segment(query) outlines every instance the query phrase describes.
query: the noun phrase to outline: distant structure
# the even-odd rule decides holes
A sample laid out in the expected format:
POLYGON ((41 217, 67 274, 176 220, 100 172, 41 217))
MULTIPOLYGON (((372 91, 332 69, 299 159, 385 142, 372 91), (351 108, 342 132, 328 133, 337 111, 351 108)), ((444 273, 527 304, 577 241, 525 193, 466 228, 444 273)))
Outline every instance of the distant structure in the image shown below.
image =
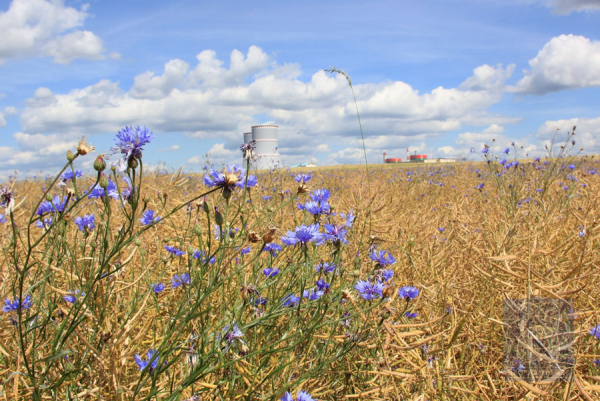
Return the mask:
POLYGON ((402 159, 400 158, 387 158, 384 160, 385 164, 390 164, 401 163, 402 161, 402 159))
POLYGON ((278 126, 274 125, 258 125, 251 127, 251 132, 244 133, 244 144, 255 140, 255 150, 256 160, 251 162, 251 167, 258 169, 269 169, 282 166, 278 149, 278 126))
POLYGON ((435 159, 424 160, 425 163, 452 163, 456 162, 456 159, 446 158, 433 158, 435 159))
POLYGON ((414 154, 416 155, 410 155, 409 157, 409 161, 412 162, 425 162, 426 158, 427 160, 427 155, 418 155, 414 154))

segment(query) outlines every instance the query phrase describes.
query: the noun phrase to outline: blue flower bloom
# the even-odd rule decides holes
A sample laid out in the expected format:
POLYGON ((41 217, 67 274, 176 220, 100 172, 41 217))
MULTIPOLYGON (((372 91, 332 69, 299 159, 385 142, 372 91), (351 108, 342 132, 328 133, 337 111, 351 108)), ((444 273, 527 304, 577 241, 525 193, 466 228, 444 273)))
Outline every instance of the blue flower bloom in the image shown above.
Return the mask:
POLYGON ((5 214, 0 214, 0 223, 4 224, 5 222, 6 224, 7 220, 5 214))
POLYGON ((482 155, 483 154, 487 154, 489 150, 489 148, 485 147, 481 150, 482 155))
POLYGON ((389 281, 393 278, 394 274, 393 270, 392 269, 384 270, 383 269, 379 271, 379 273, 382 278, 384 283, 388 282, 389 281))
POLYGON ((85 215, 82 217, 78 216, 73 220, 74 222, 78 227, 80 231, 86 231, 86 230, 90 231, 94 229, 95 227, 95 219, 93 214, 89 214, 91 215, 85 215))
POLYGON ((311 175, 310 173, 308 174, 296 174, 294 178, 296 182, 301 183, 301 182, 306 183, 311 180, 311 175))
POLYGON ((151 349, 147 351, 145 360, 141 358, 139 354, 135 354, 134 359, 140 370, 141 371, 148 367, 148 372, 150 372, 156 368, 158 363, 159 355, 156 349, 151 349))
POLYGON ((50 218, 44 219, 43 222, 40 220, 36 221, 36 226, 42 229, 46 229, 50 227, 52 224, 53 220, 50 216, 50 218))
POLYGON ((506 148, 504 151, 505 154, 509 154, 510 150, 510 148, 506 148))
MULTIPOLYGON (((63 172, 60 177, 63 181, 72 180, 74 176, 73 172, 70 170, 66 170, 68 171, 63 172)), ((75 178, 78 178, 82 176, 83 174, 84 173, 80 170, 76 170, 75 173, 75 178)))
POLYGON ((589 331, 590 335, 595 337, 599 339, 600 341, 600 325, 597 326, 593 328, 589 331))
POLYGON ((316 243, 316 245, 322 245, 322 236, 319 232, 319 224, 314 224, 309 226, 303 225, 298 227, 293 231, 288 231, 286 235, 280 239, 285 245, 292 246, 298 243, 305 245, 311 242, 316 243))
MULTIPOLYGON (((239 185, 237 183, 244 179, 245 170, 236 164, 232 165, 228 165, 226 170, 222 173, 217 172, 213 167, 209 167, 210 172, 203 177, 204 183, 209 187, 217 187, 226 189, 231 191, 239 185)), ((243 181, 241 185, 243 186, 243 181)))
POLYGON ((382 283, 378 282, 371 283, 371 282, 364 280, 359 280, 354 288, 358 291, 361 297, 366 300, 372 300, 383 296, 382 292, 383 292, 384 287, 382 283))
POLYGON ((266 277, 271 278, 269 277, 274 277, 280 273, 278 272, 280 272, 278 268, 267 268, 263 269, 263 275, 264 273, 266 277))
POLYGON ((504 165, 508 162, 507 161, 506 159, 502 159, 498 162, 502 165, 504 165))
POLYGON ((330 284, 326 282, 323 278, 322 278, 315 282, 315 284, 319 289, 324 290, 324 291, 329 289, 330 288, 330 284))
POLYGON ((5 299, 5 304, 3 307, 3 312, 7 313, 17 311, 21 309, 27 309, 31 308, 32 304, 30 295, 27 295, 23 301, 22 303, 20 299, 16 298, 11 302, 9 299, 5 299))
POLYGON ((162 218, 158 216, 154 217, 154 213, 156 213, 152 210, 148 209, 143 213, 141 219, 140 217, 140 222, 141 222, 143 226, 155 223, 158 223, 161 219, 162 218))
POLYGON ((178 249, 178 248, 171 246, 165 245, 164 247, 166 251, 170 253, 175 256, 181 256, 185 255, 186 252, 178 249))
MULTIPOLYGON (((315 216, 318 215, 324 214, 328 214, 330 211, 330 206, 327 202, 323 202, 323 203, 312 201, 308 201, 310 202, 306 202, 302 207, 302 210, 304 210, 315 216)), ((299 207, 300 209, 300 204, 299 207)))
POLYGON ((236 342, 236 340, 244 344, 244 341, 240 339, 244 336, 242 331, 238 327, 237 323, 233 322, 233 326, 227 325, 222 330, 220 338, 224 339, 226 343, 226 350, 236 342))
POLYGON ((315 401, 312 397, 311 395, 306 392, 302 391, 299 391, 297 395, 297 396, 296 400, 294 400, 291 393, 287 392, 284 395, 280 400, 281 401, 315 401))
POLYGON ((373 250, 369 256, 370 259, 378 264, 379 266, 384 267, 396 263, 396 260, 389 252, 385 251, 379 251, 373 250), (387 257, 386 255, 387 252, 387 257))
POLYGON ((119 195, 117 191, 117 187, 116 183, 109 179, 108 184, 106 190, 98 185, 96 185, 92 191, 88 194, 88 198, 91 199, 102 198, 108 194, 108 197, 115 199, 119 199, 119 195))
POLYGON ((120 153, 124 155, 120 158, 116 165, 117 169, 120 172, 124 171, 127 167, 129 162, 132 158, 141 159, 142 155, 143 146, 149 143, 154 138, 153 133, 149 131, 147 127, 141 126, 135 127, 135 131, 131 126, 123 128, 125 129, 119 131, 115 139, 116 146, 110 149, 115 153, 120 153))
POLYGON ((572 164, 570 165, 568 165, 568 167, 570 170, 574 170, 576 167, 576 165, 572 164))
POLYGON ((405 315, 407 318, 412 319, 416 318, 418 315, 418 314, 414 312, 410 313, 412 312, 406 312, 405 315))
POLYGON ((42 215, 48 213, 62 212, 65 207, 65 201, 61 201, 60 197, 57 194, 50 203, 50 201, 45 201, 41 203, 38 209, 37 214, 41 216, 42 215))
POLYGON ((291 307, 297 306, 300 301, 300 297, 297 296, 293 294, 290 294, 283 298, 282 302, 284 306, 291 307))
POLYGON ((240 250, 240 254, 242 255, 246 255, 250 253, 251 251, 251 247, 248 245, 246 246, 240 250))
POLYGON ((76 302, 79 297, 81 297, 85 296, 85 292, 81 292, 80 290, 72 290, 67 295, 63 297, 64 300, 72 304, 76 302))
POLYGON ((324 293, 324 291, 320 290, 313 289, 311 290, 304 290, 303 293, 303 298, 307 298, 312 301, 313 300, 318 300, 324 293))
POLYGON ((398 290, 398 294, 399 298, 403 298, 407 300, 412 300, 416 298, 419 295, 420 291, 416 287, 410 286, 406 286, 404 287, 403 287, 398 290))
POLYGON ((161 292, 165 289, 165 285, 162 283, 158 283, 154 284, 151 284, 150 289, 157 294, 161 292))
POLYGON ((177 288, 183 286, 181 285, 186 285, 190 284, 191 280, 189 274, 187 273, 182 273, 181 275, 175 274, 173 277, 171 287, 173 288, 177 288))
POLYGON ((281 245, 274 243, 269 243, 265 245, 263 249, 263 252, 270 252, 270 253, 272 257, 276 257, 278 254, 282 249, 281 245))
POLYGON ((321 262, 321 263, 315 266, 317 272, 329 273, 333 273, 336 267, 334 264, 327 262, 321 262))
POLYGON ((326 189, 316 189, 310 193, 310 197, 312 201, 317 202, 323 203, 328 201, 330 197, 330 192, 326 189))
POLYGON ((239 188, 250 187, 255 187, 258 183, 257 177, 253 175, 248 175, 246 180, 246 177, 242 175, 239 181, 235 183, 235 186, 239 188))

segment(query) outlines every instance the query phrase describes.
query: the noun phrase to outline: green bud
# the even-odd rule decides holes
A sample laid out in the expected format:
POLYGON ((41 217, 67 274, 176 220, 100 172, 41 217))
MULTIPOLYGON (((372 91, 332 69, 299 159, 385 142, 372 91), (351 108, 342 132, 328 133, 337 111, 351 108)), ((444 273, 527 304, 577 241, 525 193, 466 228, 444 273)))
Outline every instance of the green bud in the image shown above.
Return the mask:
POLYGON ((73 154, 71 150, 68 150, 67 155, 67 160, 71 162, 75 160, 76 156, 76 155, 73 154))
POLYGON ((106 167, 106 163, 103 157, 102 156, 98 156, 95 161, 93 165, 94 169, 98 172, 104 171, 106 167))
POLYGON ((205 200, 202 205, 204 212, 208 214, 210 210, 208 203, 205 200))
POLYGON ((222 226, 223 224, 223 217, 221 213, 215 207, 215 221, 218 226, 222 226))
POLYGON ((114 173, 116 173, 117 168, 115 167, 117 166, 113 165, 111 167, 111 171, 114 173))
POLYGON ((134 242, 136 246, 140 247, 139 246, 141 245, 142 241, 138 238, 136 238, 134 242))
POLYGON ((202 229, 200 225, 195 225, 193 229, 194 230, 194 234, 198 236, 200 236, 202 233, 202 229))
POLYGON ((225 200, 226 199, 230 199, 232 191, 228 188, 223 188, 223 190, 222 194, 225 200))
POLYGON ((102 174, 99 180, 99 186, 104 189, 106 189, 108 186, 108 181, 107 177, 103 174, 102 174))
POLYGON ((128 161, 128 167, 132 169, 136 169, 137 168, 139 164, 136 158, 132 157, 130 157, 128 161))
POLYGON ((47 201, 52 202, 52 197, 49 193, 47 194, 46 195, 46 199, 47 201))

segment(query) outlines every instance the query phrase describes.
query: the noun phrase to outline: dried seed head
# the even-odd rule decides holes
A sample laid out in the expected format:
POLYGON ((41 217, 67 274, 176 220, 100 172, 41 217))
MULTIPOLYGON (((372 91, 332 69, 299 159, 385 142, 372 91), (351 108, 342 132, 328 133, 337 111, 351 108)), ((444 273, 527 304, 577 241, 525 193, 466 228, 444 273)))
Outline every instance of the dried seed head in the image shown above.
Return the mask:
POLYGON ((85 155, 88 153, 92 152, 95 148, 95 147, 88 144, 85 138, 86 137, 82 137, 77 148, 77 153, 80 155, 85 155))
POLYGON ((256 243, 260 241, 260 239, 259 235, 255 232, 253 232, 253 231, 249 233, 248 238, 249 242, 254 243, 256 243))
POLYGON ((297 192, 299 194, 308 193, 309 191, 309 189, 307 185, 303 182, 301 182, 298 187, 297 192))

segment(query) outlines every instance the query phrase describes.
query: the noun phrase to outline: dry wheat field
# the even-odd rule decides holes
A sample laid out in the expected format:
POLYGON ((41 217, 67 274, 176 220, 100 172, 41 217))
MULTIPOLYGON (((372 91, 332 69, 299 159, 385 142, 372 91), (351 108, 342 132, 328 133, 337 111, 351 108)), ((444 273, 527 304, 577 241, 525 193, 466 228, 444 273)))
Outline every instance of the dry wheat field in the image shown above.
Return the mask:
MULTIPOLYGON (((3 303, 0 324, 0 400, 447 400, 600 400, 600 281, 599 178, 597 157, 576 155, 569 140, 542 158, 524 159, 515 146, 497 154, 487 147, 479 154, 481 161, 446 164, 365 165, 355 168, 252 171, 245 162, 223 168, 208 165, 204 171, 191 174, 174 171, 168 174, 144 171, 142 148, 152 146, 152 134, 144 127, 127 127, 118 133, 114 150, 122 158, 112 167, 85 139, 66 156, 64 169, 49 179, 9 179, 0 190, 3 211, 0 227, 0 293, 3 303), (95 158, 94 171, 79 172, 79 162, 95 158)), ((245 148, 246 159, 252 159, 252 149, 245 148)))

